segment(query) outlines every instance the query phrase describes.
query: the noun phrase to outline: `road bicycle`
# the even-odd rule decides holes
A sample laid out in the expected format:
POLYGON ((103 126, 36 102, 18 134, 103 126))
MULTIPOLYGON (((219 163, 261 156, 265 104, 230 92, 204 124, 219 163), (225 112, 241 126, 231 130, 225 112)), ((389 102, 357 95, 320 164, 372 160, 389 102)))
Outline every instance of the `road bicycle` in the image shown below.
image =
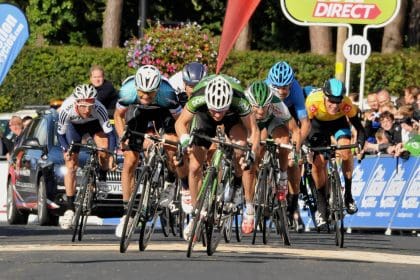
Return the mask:
POLYGON ((254 199, 256 208, 255 221, 255 228, 252 239, 252 244, 255 244, 258 227, 262 234, 263 243, 267 244, 273 224, 277 233, 280 234, 284 244, 288 246, 291 244, 290 239, 290 235, 288 226, 287 205, 287 199, 278 200, 275 195, 280 176, 280 165, 278 157, 278 150, 282 148, 292 150, 296 149, 294 145, 286 144, 276 144, 273 139, 270 138, 260 143, 265 146, 266 151, 260 164, 257 178, 256 189, 256 194, 254 199))
POLYGON ((224 234, 226 234, 225 229, 227 222, 230 227, 230 223, 233 213, 234 207, 231 206, 231 197, 226 201, 224 197, 224 192, 227 184, 233 186, 232 149, 238 149, 246 152, 245 160, 249 159, 250 148, 247 146, 243 146, 227 142, 227 138, 219 127, 216 132, 216 137, 212 138, 205 135, 200 134, 195 131, 191 133, 193 139, 197 137, 216 144, 216 149, 212 157, 211 162, 206 168, 203 179, 197 198, 196 204, 192 212, 192 223, 191 235, 188 240, 187 257, 191 257, 192 252, 195 244, 201 241, 206 248, 207 255, 211 256, 215 251, 224 234), (222 166, 226 172, 222 172, 222 176, 220 176, 222 166))
POLYGON ((348 145, 333 145, 322 147, 311 147, 310 149, 315 152, 323 153, 325 158, 327 161, 327 168, 328 174, 327 185, 327 189, 330 193, 330 197, 327 204, 327 213, 329 213, 328 226, 330 225, 334 228, 335 234, 335 244, 341 248, 343 248, 344 244, 344 235, 345 231, 344 224, 344 212, 346 209, 343 202, 343 188, 341 182, 340 176, 338 171, 338 167, 336 159, 336 151, 348 149, 359 148, 358 144, 352 144, 348 145))
POLYGON ((164 145, 169 145, 178 147, 179 143, 171 141, 155 135, 137 132, 126 128, 123 136, 121 139, 122 143, 132 135, 150 140, 152 143, 144 154, 143 164, 141 165, 139 174, 135 182, 134 188, 129 200, 120 243, 120 252, 124 253, 127 249, 130 243, 131 237, 138 227, 139 229, 139 250, 144 251, 148 244, 154 231, 158 217, 165 211, 165 207, 161 207, 159 203, 161 194, 164 188, 165 177, 167 172, 167 164, 166 166, 167 157, 165 152, 164 145))
MULTIPOLYGON (((69 152, 71 154, 76 146, 88 150, 89 156, 82 170, 81 177, 81 181, 76 195, 75 204, 75 214, 72 227, 73 229, 72 242, 75 242, 77 235, 77 240, 81 241, 85 231, 88 216, 92 215, 92 211, 96 206, 98 190, 97 185, 97 174, 100 168, 99 161, 98 152, 105 152, 114 157, 114 153, 106 149, 97 147, 93 141, 89 141, 87 144, 73 143, 70 145, 69 152)), ((120 207, 119 203, 114 205, 109 205, 107 206, 120 207)))

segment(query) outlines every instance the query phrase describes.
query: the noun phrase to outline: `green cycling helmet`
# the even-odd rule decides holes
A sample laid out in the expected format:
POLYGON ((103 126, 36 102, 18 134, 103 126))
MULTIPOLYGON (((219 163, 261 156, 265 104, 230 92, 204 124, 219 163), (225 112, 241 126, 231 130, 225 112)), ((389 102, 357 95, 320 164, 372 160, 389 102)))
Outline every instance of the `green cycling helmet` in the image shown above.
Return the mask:
POLYGON ((245 95, 247 99, 252 106, 263 107, 269 104, 271 101, 273 97, 273 93, 269 86, 263 81, 262 80, 260 81, 256 81, 251 84, 245 91, 245 95))

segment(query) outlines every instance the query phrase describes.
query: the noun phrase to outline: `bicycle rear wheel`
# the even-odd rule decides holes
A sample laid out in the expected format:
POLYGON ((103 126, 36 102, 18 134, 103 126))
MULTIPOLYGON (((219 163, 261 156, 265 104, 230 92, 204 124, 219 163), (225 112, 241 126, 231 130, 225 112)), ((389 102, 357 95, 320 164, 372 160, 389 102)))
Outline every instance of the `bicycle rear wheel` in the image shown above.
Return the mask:
POLYGON ((150 171, 148 167, 142 167, 134 188, 132 193, 127 207, 127 211, 126 218, 124 222, 123 230, 120 242, 120 252, 122 253, 126 252, 131 240, 131 238, 137 227, 139 223, 141 212, 142 207, 143 195, 146 190, 145 183, 148 183, 150 171), (138 193, 141 188, 142 192, 139 198, 138 193))

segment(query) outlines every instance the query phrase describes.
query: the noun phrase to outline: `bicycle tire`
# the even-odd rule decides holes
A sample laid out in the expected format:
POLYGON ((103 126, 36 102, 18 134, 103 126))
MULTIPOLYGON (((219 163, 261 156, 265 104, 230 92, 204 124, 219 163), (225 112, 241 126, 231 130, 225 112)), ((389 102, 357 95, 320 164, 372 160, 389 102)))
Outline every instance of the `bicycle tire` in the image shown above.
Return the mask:
POLYGON ((235 233, 236 241, 241 243, 243 235, 241 227, 241 222, 243 219, 243 207, 238 205, 236 214, 234 215, 235 229, 235 233))
POLYGON ((287 205, 285 201, 281 201, 277 210, 277 214, 278 224, 277 224, 279 231, 279 233, 283 241, 284 245, 289 246, 291 245, 290 238, 290 234, 288 224, 287 209, 287 205))
POLYGON ((223 233, 224 239, 226 243, 230 243, 232 236, 233 229, 234 219, 233 215, 229 215, 225 224, 225 226, 223 230, 223 233))
POLYGON ((345 232, 344 227, 344 217, 343 200, 341 192, 341 188, 340 179, 337 171, 334 170, 332 175, 334 180, 331 180, 332 185, 333 199, 332 203, 333 203, 334 222, 335 232, 335 244, 341 248, 345 247, 344 246, 344 236, 345 232))
MULTIPOLYGON (((159 178, 158 185, 152 185, 151 181, 148 187, 149 191, 148 195, 145 194, 143 202, 143 208, 146 204, 146 215, 142 218, 140 231, 139 242, 139 251, 144 251, 149 243, 154 232, 155 226, 158 218, 161 213, 159 210, 160 195, 163 189, 164 181, 164 176, 162 172, 159 178)), ((153 172, 149 175, 153 176, 153 172)))
POLYGON ((203 193, 199 196, 195 206, 192 212, 193 213, 192 222, 193 223, 191 231, 191 235, 188 241, 187 257, 191 257, 192 253, 195 243, 196 243, 203 239, 203 246, 206 246, 206 243, 204 239, 206 235, 203 234, 204 226, 204 217, 200 216, 207 199, 208 193, 210 190, 210 184, 212 183, 215 176, 214 171, 210 170, 206 175, 203 182, 202 188, 204 188, 203 193))
POLYGON ((219 244, 223 237, 223 230, 228 216, 223 216, 223 204, 217 197, 212 195, 214 197, 213 201, 209 202, 210 208, 209 206, 210 211, 208 211, 206 227, 207 239, 207 255, 212 256, 215 252, 217 248, 218 244, 219 244))
POLYGON ((92 206, 93 196, 95 177, 92 171, 89 171, 89 175, 83 177, 82 187, 80 193, 80 197, 75 200, 78 201, 73 222, 73 231, 72 242, 74 242, 77 235, 78 242, 82 240, 86 227, 87 218, 91 211, 92 206))
POLYGON ((148 180, 149 176, 149 167, 142 167, 139 172, 138 179, 135 184, 133 191, 130 196, 130 198, 127 207, 126 220, 125 218, 122 234, 120 241, 120 252, 122 253, 126 252, 131 240, 131 238, 137 227, 139 222, 141 211, 139 211, 142 206, 142 199, 146 188, 144 184, 144 177, 148 180), (142 184, 143 187, 142 192, 139 198, 137 192, 142 184), (132 221, 129 226, 129 220, 132 216, 132 221))
POLYGON ((264 211, 265 205, 264 205, 266 194, 265 196, 265 191, 267 186, 266 173, 267 173, 266 168, 262 169, 258 175, 258 181, 256 185, 257 187, 257 192, 255 198, 256 202, 255 205, 256 209, 255 214, 255 227, 252 238, 252 242, 253 246, 255 244, 258 228, 260 228, 264 241, 266 232, 265 233, 266 228, 263 223, 265 223, 264 211))

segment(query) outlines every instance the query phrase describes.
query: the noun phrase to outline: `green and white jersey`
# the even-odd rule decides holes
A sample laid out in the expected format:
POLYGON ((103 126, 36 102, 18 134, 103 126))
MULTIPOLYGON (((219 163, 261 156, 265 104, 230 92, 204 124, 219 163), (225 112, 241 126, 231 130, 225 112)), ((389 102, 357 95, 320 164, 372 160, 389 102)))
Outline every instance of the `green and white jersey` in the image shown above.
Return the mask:
POLYGON ((276 119, 282 123, 286 123, 291 119, 291 115, 287 107, 278 97, 274 96, 270 104, 268 105, 269 107, 265 118, 258 120, 257 121, 259 128, 261 129, 265 127, 274 119, 276 119))

